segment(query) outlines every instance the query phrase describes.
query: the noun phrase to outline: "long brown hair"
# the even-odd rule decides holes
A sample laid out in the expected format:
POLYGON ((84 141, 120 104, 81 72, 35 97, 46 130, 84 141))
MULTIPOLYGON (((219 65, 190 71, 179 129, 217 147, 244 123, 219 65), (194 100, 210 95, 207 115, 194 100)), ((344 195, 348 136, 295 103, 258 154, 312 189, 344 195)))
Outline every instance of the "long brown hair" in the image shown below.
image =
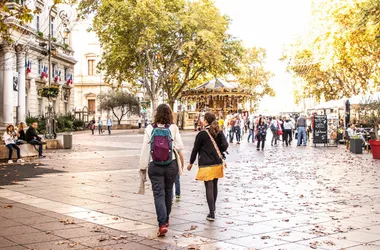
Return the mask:
POLYGON ((18 131, 20 131, 25 129, 25 123, 24 122, 20 122, 18 127, 18 131))
POLYGON ((161 104, 157 107, 156 112, 154 119, 154 123, 159 124, 173 124, 173 114, 171 108, 166 104, 161 104))
POLYGON ((6 127, 6 131, 8 134, 13 133, 14 129, 14 125, 10 124, 6 127), (11 131, 9 131, 10 126, 11 127, 13 127, 13 130, 11 131))
POLYGON ((215 114, 211 113, 212 112, 207 112, 204 117, 205 121, 206 120, 210 127, 209 130, 210 133, 215 139, 220 131, 220 128, 218 122, 217 123, 215 114))

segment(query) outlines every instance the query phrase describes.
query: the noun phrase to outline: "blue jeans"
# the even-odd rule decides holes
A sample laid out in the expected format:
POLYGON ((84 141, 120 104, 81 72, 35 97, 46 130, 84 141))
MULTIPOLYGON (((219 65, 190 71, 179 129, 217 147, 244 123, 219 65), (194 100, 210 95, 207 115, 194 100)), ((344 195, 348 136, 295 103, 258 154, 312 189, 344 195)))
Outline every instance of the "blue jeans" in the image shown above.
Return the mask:
POLYGON ((233 141, 235 131, 235 127, 231 127, 229 133, 230 142, 232 143, 233 141))
POLYGON ((108 133, 110 136, 111 132, 111 126, 107 126, 108 128, 108 133))
POLYGON ((7 144, 6 147, 8 148, 9 152, 8 156, 8 160, 12 160, 13 147, 16 150, 17 154, 17 159, 20 159, 21 158, 20 153, 20 148, 15 144, 7 144))
POLYGON ((173 185, 178 175, 179 171, 177 161, 173 160, 169 165, 163 166, 157 165, 152 162, 149 165, 148 171, 148 175, 151 181, 154 199, 157 217, 158 222, 159 226, 165 225, 169 221, 169 217, 171 212, 172 206, 173 185))
POLYGON ((306 146, 306 139, 307 141, 306 134, 306 128, 304 127, 298 127, 298 141, 297 145, 301 145, 301 137, 303 140, 303 145, 306 146))
POLYGON ((248 143, 251 137, 252 137, 252 142, 256 141, 255 140, 254 131, 254 129, 250 129, 248 139, 248 143))
MULTIPOLYGON (((175 188, 175 196, 179 196, 181 195, 180 184, 180 175, 178 174, 175 180, 175 184, 174 182, 175 188)), ((174 193, 173 191, 173 195, 174 197, 174 193)))
POLYGON ((236 126, 235 129, 236 138, 237 142, 240 142, 241 136, 241 130, 240 126, 236 126))
POLYGON ((28 142, 28 143, 34 146, 38 146, 39 157, 40 156, 42 156, 43 145, 42 145, 41 141, 37 140, 38 139, 34 139, 28 142))

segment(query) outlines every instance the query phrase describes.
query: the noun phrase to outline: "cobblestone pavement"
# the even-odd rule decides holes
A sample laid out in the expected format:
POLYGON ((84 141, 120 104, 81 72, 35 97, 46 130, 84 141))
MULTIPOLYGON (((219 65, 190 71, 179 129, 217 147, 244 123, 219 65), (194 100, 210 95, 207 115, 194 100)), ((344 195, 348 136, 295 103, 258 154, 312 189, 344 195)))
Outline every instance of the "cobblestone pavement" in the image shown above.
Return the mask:
MULTIPOLYGON (((165 238, 156 239, 156 218, 152 195, 149 185, 144 196, 136 194, 139 184, 137 165, 142 136, 133 131, 116 131, 111 135, 92 135, 82 132, 74 135, 74 149, 49 151, 46 159, 15 167, 0 165, 3 174, 11 176, 1 183, 0 190, 0 249, 199 249, 324 249, 371 250, 380 249, 380 162, 371 159, 371 154, 355 155, 345 152, 344 147, 298 147, 268 146, 265 151, 256 151, 255 145, 244 141, 240 145, 230 144, 226 174, 220 181, 216 222, 205 221, 208 211, 203 183, 195 181, 196 168, 184 174, 181 180, 181 201, 174 202, 170 230, 165 238)), ((187 160, 194 140, 195 132, 183 132, 187 160)))

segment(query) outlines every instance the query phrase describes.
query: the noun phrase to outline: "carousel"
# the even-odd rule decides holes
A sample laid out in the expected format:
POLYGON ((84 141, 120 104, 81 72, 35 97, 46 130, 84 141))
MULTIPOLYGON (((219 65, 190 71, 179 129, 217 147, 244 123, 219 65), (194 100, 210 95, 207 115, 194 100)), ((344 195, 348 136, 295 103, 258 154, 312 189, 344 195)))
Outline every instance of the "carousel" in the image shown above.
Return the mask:
POLYGON ((228 82, 218 78, 215 78, 193 89, 187 90, 182 92, 181 101, 187 103, 188 108, 184 119, 185 127, 189 128, 193 126, 194 120, 201 118, 201 114, 205 112, 211 111, 219 117, 227 117, 228 114, 247 111, 251 105, 250 104, 252 97, 251 92, 247 89, 241 88, 238 83, 228 82))
POLYGON ((235 83, 227 82, 218 78, 215 78, 193 89, 183 91, 182 96, 182 101, 186 101, 189 103, 195 103, 195 111, 200 112, 204 112, 211 111, 220 116, 225 116, 230 113, 235 113, 246 108, 244 105, 253 97, 248 89, 240 88, 239 84, 235 83))

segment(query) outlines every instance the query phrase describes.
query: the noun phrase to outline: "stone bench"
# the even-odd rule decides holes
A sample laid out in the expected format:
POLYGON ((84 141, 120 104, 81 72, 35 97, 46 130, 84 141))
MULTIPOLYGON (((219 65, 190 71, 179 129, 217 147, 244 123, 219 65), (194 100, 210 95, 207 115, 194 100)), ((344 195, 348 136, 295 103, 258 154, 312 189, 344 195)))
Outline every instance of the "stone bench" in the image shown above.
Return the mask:
MULTIPOLYGON (((38 151, 36 151, 33 145, 29 144, 23 144, 21 145, 17 145, 21 148, 20 149, 21 158, 28 158, 26 159, 37 158, 38 156, 38 151)), ((7 160, 8 158, 9 151, 7 147, 6 147, 4 143, 1 143, 0 148, 0 161, 3 160, 7 160)), ((17 153, 15 149, 13 149, 12 159, 17 159, 17 153)))

